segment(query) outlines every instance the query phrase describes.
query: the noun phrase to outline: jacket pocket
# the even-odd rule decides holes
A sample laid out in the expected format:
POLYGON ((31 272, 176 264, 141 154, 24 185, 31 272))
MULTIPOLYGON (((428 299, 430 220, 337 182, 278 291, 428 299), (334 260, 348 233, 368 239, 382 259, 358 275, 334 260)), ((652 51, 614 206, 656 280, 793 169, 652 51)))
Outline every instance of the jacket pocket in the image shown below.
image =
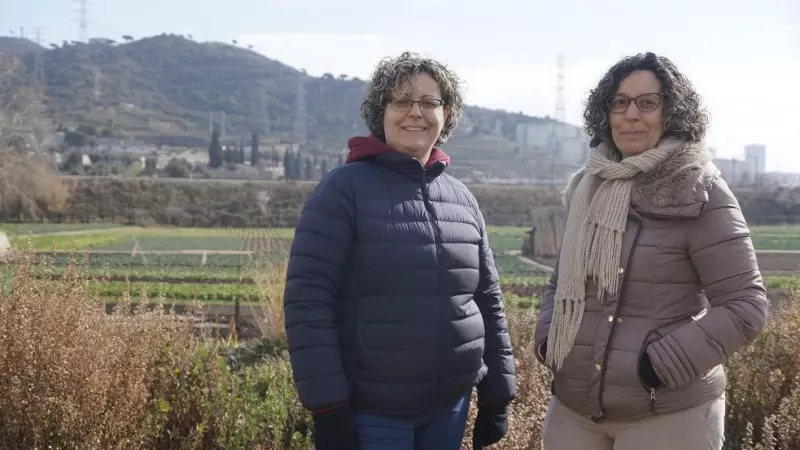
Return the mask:
POLYGON ((662 338, 662 336, 657 328, 647 333, 639 352, 637 360, 637 378, 644 389, 649 392, 650 396, 649 402, 649 406, 652 414, 656 415, 656 396, 658 387, 648 386, 644 380, 641 371, 641 362, 650 343, 662 338))
POLYGON ((644 356, 647 349, 652 342, 662 339, 676 329, 684 325, 696 320, 698 316, 703 316, 705 309, 698 314, 686 314, 671 322, 651 330, 647 333, 640 349, 637 361, 637 377, 642 386, 650 395, 649 404, 652 414, 656 414, 656 407, 657 395, 660 387, 652 387, 647 385, 644 380, 641 373, 641 361, 644 356))

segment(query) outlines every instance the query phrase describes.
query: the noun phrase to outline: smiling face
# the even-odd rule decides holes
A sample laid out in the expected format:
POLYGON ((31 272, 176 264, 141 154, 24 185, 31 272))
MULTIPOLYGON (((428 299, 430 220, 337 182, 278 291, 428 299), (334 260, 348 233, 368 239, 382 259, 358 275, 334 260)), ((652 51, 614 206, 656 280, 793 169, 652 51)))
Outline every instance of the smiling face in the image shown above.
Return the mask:
POLYGON ((384 131, 387 145, 402 153, 418 159, 424 166, 432 149, 439 137, 445 122, 447 110, 443 104, 441 91, 435 80, 428 73, 419 73, 410 79, 409 83, 397 90, 386 106, 383 122, 384 131))
POLYGON ((662 88, 661 84, 653 72, 648 70, 639 70, 633 72, 621 81, 611 105, 610 118, 610 124, 612 137, 616 146, 625 157, 634 156, 656 147, 663 134, 662 117, 663 108, 660 96, 648 96, 643 94, 660 94, 662 88), (628 102, 627 109, 623 109, 628 102), (638 97, 637 102, 632 100, 638 97))

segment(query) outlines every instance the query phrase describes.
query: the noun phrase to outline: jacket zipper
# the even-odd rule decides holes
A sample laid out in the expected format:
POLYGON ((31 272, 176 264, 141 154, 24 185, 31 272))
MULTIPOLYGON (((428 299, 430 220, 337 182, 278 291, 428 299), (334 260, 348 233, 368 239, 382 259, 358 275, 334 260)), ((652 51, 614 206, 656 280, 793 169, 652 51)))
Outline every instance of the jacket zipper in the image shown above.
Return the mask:
MULTIPOLYGON (((624 295, 626 290, 626 282, 629 272, 632 259, 631 255, 629 253, 625 269, 623 276, 622 285, 615 314, 614 313, 615 319, 612 323, 603 358, 601 369, 599 392, 599 396, 600 410, 602 415, 605 416, 605 412, 603 406, 603 398, 608 356, 610 351, 610 344, 613 337, 617 322, 616 320, 617 314, 622 307, 624 295)), ((640 234, 641 222, 637 219, 632 219, 637 222, 639 226, 630 249, 631 254, 634 251, 640 234)), ((651 392, 651 400, 654 401, 654 392, 651 392)))
MULTIPOLYGON (((441 287, 441 275, 439 266, 440 260, 440 254, 441 238, 439 229, 437 225, 437 220, 435 212, 432 207, 429 196, 427 174, 427 170, 424 166, 422 169, 421 186, 423 201, 425 207, 431 220, 430 222, 434 233, 435 253, 435 259, 437 278, 437 298, 441 287)), ((437 372, 437 392, 441 392, 440 388, 442 381, 442 372, 444 360, 444 335, 446 328, 440 325, 439 350, 439 368, 437 372)), ((440 303, 439 311, 438 324, 442 323, 443 308, 440 303)))

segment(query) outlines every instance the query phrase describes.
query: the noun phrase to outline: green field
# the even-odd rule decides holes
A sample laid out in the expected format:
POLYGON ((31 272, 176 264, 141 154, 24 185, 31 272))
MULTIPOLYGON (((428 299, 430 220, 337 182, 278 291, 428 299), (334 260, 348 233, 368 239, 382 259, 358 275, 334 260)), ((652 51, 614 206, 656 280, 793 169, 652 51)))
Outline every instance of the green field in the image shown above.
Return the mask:
MULTIPOLYGON (((279 276, 283 273, 294 231, 288 228, 270 229, 219 229, 163 227, 149 228, 92 224, 0 224, 0 230, 7 232, 15 249, 24 249, 30 243, 36 251, 37 266, 34 272, 38 277, 60 276, 75 257, 89 278, 91 291, 109 300, 118 300, 128 289, 135 298, 144 290, 151 299, 162 295, 169 301, 181 302, 196 300, 212 303, 257 302, 260 298, 259 274, 271 270, 279 276)), ((525 262, 518 255, 528 228, 489 226, 490 242, 509 304, 526 307, 536 304, 548 277, 537 267, 525 262)), ((774 227, 753 227, 753 242, 758 250, 800 250, 800 226, 778 226, 774 227)), ((798 285, 799 277, 791 275, 767 277, 769 289, 783 289, 798 285)), ((1 276, 7 284, 14 271, 13 265, 8 265, 1 276)))

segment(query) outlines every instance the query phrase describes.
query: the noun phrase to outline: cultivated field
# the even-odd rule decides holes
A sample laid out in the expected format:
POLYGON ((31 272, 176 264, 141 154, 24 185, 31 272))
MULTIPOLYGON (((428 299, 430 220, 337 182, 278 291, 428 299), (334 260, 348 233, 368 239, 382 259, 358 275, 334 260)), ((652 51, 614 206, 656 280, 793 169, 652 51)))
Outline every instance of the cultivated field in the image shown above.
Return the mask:
MULTIPOLYGON (((269 263, 272 267, 285 265, 293 236, 293 228, 258 229, 248 228, 234 229, 155 227, 151 228, 118 226, 113 224, 92 224, 84 228, 71 224, 6 224, 0 226, 9 235, 13 247, 20 251, 31 245, 36 252, 41 266, 56 274, 63 272, 70 260, 77 260, 93 278, 90 283, 92 290, 110 301, 116 301, 129 287, 135 292, 145 290, 151 299, 162 295, 169 301, 182 302, 196 299, 207 303, 221 305, 238 300, 244 304, 258 302, 257 271, 269 263)), ((497 264, 509 296, 523 307, 531 306, 539 289, 546 281, 546 274, 536 267, 525 263, 517 256, 526 229, 519 227, 491 227, 491 238, 497 264)))
MULTIPOLYGON (((43 274, 45 265, 51 274, 61 273, 71 259, 77 258, 91 276, 90 289, 113 303, 129 289, 137 293, 144 291, 151 299, 161 296, 178 303, 195 300, 214 305, 229 305, 236 301, 246 304, 259 302, 258 272, 266 266, 281 267, 286 262, 294 231, 290 228, 216 228, 134 227, 103 223, 83 224, 1 224, 0 230, 5 230, 16 250, 22 250, 30 244, 37 253, 43 274)), ((504 288, 511 306, 525 308, 535 305, 547 280, 547 273, 518 256, 527 227, 493 226, 490 230, 490 239, 504 288)), ((771 289, 783 291, 800 281, 800 226, 758 226, 753 228, 753 239, 771 289)))

